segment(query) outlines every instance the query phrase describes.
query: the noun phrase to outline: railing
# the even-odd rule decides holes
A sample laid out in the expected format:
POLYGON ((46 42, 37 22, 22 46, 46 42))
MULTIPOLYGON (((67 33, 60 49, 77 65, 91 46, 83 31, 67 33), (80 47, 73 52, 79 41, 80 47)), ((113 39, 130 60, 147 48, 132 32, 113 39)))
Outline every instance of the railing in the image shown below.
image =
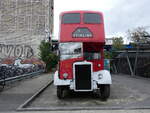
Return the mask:
POLYGON ((3 90, 4 86, 10 81, 15 81, 20 80, 24 78, 31 77, 39 74, 40 73, 44 72, 46 70, 42 67, 34 66, 35 67, 22 68, 12 65, 1 65, 0 68, 0 90, 3 90))

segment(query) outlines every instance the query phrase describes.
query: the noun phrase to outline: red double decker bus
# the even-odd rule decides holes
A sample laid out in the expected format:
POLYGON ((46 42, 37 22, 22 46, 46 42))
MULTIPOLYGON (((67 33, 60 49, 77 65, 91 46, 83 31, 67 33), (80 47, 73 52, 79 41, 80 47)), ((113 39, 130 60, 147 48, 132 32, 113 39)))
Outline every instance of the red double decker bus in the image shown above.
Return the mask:
POLYGON ((91 11, 67 11, 69 12, 65 12, 61 13, 60 18, 60 26, 59 47, 59 56, 60 54, 59 68, 56 72, 54 76, 54 83, 57 87, 57 94, 58 98, 63 98, 64 96, 64 90, 72 90, 76 92, 78 92, 99 91, 100 94, 103 99, 107 99, 109 97, 110 93, 110 84, 112 83, 111 78, 109 71, 105 70, 104 69, 104 58, 103 47, 105 43, 104 23, 103 16, 101 12, 91 11), (99 90, 96 89, 101 89, 99 90))

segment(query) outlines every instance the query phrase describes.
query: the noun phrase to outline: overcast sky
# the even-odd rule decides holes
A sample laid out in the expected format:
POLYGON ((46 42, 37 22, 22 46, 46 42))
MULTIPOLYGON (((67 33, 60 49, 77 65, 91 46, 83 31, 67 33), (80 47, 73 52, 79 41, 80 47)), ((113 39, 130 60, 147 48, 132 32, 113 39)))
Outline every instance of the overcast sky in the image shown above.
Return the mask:
MULTIPOLYGON (((54 35, 56 39, 58 39, 59 27, 59 16, 60 12, 64 11, 77 10, 90 10, 99 11, 103 12, 104 16, 105 26, 105 33, 107 38, 111 38, 112 36, 116 36, 125 35, 128 29, 132 29, 137 27, 140 26, 150 26, 150 0, 54 0, 54 35)), ((146 30, 150 31, 150 27, 146 30)))

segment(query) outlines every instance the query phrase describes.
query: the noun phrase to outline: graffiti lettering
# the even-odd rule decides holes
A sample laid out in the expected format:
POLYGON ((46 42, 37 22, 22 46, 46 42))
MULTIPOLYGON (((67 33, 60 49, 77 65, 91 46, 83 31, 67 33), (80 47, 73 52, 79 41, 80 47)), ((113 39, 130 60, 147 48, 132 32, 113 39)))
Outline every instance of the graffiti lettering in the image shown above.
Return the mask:
POLYGON ((9 56, 18 57, 24 57, 29 58, 35 55, 34 54, 32 47, 31 49, 31 46, 25 45, 10 45, 0 44, 0 57, 3 57, 1 58, 6 57, 11 57, 9 56))

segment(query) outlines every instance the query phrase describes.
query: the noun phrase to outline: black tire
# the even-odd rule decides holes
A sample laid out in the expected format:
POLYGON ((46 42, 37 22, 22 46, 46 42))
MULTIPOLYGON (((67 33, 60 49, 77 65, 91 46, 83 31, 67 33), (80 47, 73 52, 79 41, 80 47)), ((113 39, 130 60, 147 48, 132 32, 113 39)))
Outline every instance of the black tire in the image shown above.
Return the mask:
POLYGON ((101 99, 105 101, 109 98, 110 94, 110 85, 108 84, 103 84, 105 85, 100 85, 100 91, 101 99))
POLYGON ((63 86, 57 86, 57 96, 59 99, 63 99, 64 97, 64 90, 63 86))

